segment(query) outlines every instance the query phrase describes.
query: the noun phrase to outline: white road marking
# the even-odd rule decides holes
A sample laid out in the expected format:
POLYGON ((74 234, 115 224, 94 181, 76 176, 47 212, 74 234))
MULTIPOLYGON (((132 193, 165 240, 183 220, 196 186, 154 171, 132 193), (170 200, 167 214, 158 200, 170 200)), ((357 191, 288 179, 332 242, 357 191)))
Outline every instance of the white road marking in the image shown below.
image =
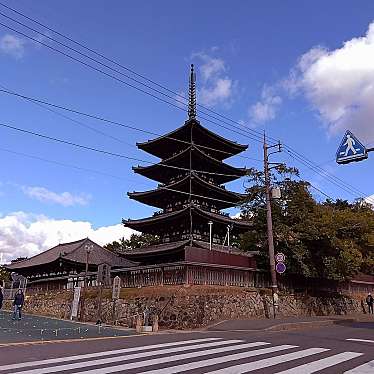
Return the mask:
MULTIPOLYGON (((148 360, 126 364, 95 369, 86 371, 79 372, 79 374, 105 374, 117 372, 127 372, 125 371, 137 368, 142 368, 150 366, 193 358, 214 354, 224 353, 229 351, 255 347, 267 344, 269 344, 261 342, 254 343, 244 344, 226 348, 216 349, 185 354, 148 360)), ((250 351, 230 356, 221 356, 221 359, 228 360, 233 356, 240 356, 241 358, 248 357, 252 354, 253 355, 259 354, 263 354, 267 352, 285 349, 293 348, 296 346, 285 345, 281 346, 275 347, 250 351)), ((188 366, 191 367, 191 362, 188 366)))
MULTIPOLYGON (((148 371, 138 374, 170 374, 179 373, 185 371, 218 364, 236 360, 244 359, 250 357, 277 352, 295 347, 296 346, 282 345, 278 346, 255 350, 221 357, 214 358, 202 361, 192 362, 185 364, 164 368, 148 371)), ((235 370, 231 373, 238 373, 235 370)), ((230 370, 230 368, 227 368, 223 370, 230 370)))
POLYGON ((374 372, 374 360, 369 362, 368 362, 353 369, 345 372, 344 374, 373 374, 374 372))
POLYGON ((338 354, 322 359, 308 363, 295 367, 291 369, 285 370, 276 374, 310 374, 341 363, 347 361, 351 360, 364 354, 361 353, 350 352, 345 352, 338 354))
MULTIPOLYGON (((86 368, 92 366, 102 365, 131 360, 157 355, 173 353, 188 350, 189 346, 185 347, 181 347, 151 351, 142 352, 128 355, 124 355, 76 363, 43 368, 38 368, 30 370, 17 372, 13 372, 13 374, 46 374, 69 370, 86 368)), ((241 344, 236 344, 238 340, 228 340, 226 341, 222 341, 195 345, 190 348, 198 351, 159 358, 151 360, 141 361, 128 365, 146 366, 148 362, 155 361, 156 363, 164 361, 165 362, 202 356, 212 354, 222 353, 230 351, 270 344, 265 342, 260 342, 241 344), (220 346, 235 343, 229 346, 204 350, 207 346, 220 346)), ((96 373, 96 370, 110 370, 119 366, 117 366, 85 371, 81 373, 96 373)), ((127 365, 119 365, 123 367, 127 365)))
POLYGON ((318 348, 312 348, 303 350, 274 357, 264 359, 253 362, 237 365, 209 372, 205 374, 240 374, 249 372, 265 368, 290 361, 320 353, 324 352, 330 349, 318 348))
POLYGON ((121 354, 152 349, 163 348, 197 343, 210 342, 215 341, 222 340, 222 338, 206 338, 202 339, 196 339, 183 341, 179 341, 170 343, 165 343, 143 346, 113 350, 93 353, 78 355, 57 358, 35 361, 31 361, 20 363, 0 366, 0 371, 7 370, 12 370, 16 369, 42 365, 52 364, 69 361, 73 361, 98 357, 101 357, 109 355, 121 354))
POLYGON ((349 341, 362 342, 370 343, 374 343, 374 340, 360 339, 350 338, 345 340, 349 341))

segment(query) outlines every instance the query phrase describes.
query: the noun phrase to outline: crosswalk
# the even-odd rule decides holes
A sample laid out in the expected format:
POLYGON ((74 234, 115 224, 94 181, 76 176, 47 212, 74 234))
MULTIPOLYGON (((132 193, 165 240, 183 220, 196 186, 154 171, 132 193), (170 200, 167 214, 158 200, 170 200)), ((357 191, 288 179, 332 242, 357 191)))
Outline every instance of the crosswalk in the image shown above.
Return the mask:
POLYGON ((262 341, 248 342, 236 339, 226 339, 213 337, 187 340, 134 347, 33 361, 21 362, 5 365, 0 365, 0 374, 45 374, 50 373, 73 374, 101 374, 120 373, 157 374, 191 373, 222 374, 237 374, 246 373, 262 370, 261 372, 283 374, 306 374, 319 372, 323 370, 331 369, 333 373, 345 373, 338 367, 344 364, 348 364, 346 374, 374 374, 374 361, 369 358, 365 362, 365 355, 360 352, 337 352, 333 349, 318 347, 304 349, 296 345, 285 344, 277 345, 262 341))

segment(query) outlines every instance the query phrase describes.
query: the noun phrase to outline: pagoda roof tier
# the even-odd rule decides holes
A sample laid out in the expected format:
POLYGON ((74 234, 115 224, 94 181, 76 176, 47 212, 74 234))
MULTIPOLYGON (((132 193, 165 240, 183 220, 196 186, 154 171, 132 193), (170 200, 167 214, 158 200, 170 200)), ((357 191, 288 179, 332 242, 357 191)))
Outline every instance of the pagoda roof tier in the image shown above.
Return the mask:
POLYGON ((232 231, 241 233, 246 231, 252 227, 251 223, 241 220, 237 220, 225 215, 209 212, 202 209, 191 203, 190 205, 180 210, 167 213, 160 213, 151 217, 135 220, 124 220, 123 222, 125 226, 144 233, 154 233, 169 229, 168 223, 181 222, 189 222, 192 215, 192 223, 197 218, 204 222, 211 221, 221 229, 226 230, 227 225, 232 225, 232 231))
POLYGON ((197 146, 199 146, 207 153, 211 155, 218 160, 222 160, 240 153, 246 150, 248 146, 237 143, 220 136, 212 132, 201 125, 199 121, 193 118, 188 120, 180 127, 175 130, 157 138, 141 143, 137 143, 138 148, 143 150, 148 153, 163 159, 167 158, 171 154, 181 151, 187 147, 191 142, 197 146))
POLYGON ((133 167, 133 170, 137 173, 156 181, 167 184, 181 176, 185 176, 189 172, 190 164, 191 162, 191 167, 197 174, 206 176, 206 178, 214 180, 216 184, 221 184, 235 180, 243 176, 247 173, 247 169, 243 168, 237 168, 222 162, 210 156, 200 149, 194 146, 189 146, 189 147, 165 160, 159 163, 144 167, 142 166, 133 167))
MULTIPOLYGON (((173 242, 156 244, 148 246, 133 249, 121 252, 125 256, 130 258, 135 255, 143 254, 147 254, 167 252, 172 251, 179 250, 187 246, 190 246, 210 250, 210 244, 206 242, 197 240, 192 240, 192 245, 190 240, 183 240, 181 241, 173 242)), ((226 246, 212 243, 212 249, 217 251, 226 252, 234 254, 239 254, 246 257, 253 257, 258 252, 252 251, 248 251, 244 252, 235 247, 231 246, 226 246)))
POLYGON ((137 192, 127 193, 130 198, 143 203, 149 205, 163 209, 172 201, 176 200, 171 196, 175 196, 181 200, 186 197, 190 190, 190 178, 191 180, 191 190, 192 198, 196 198, 207 201, 209 205, 213 204, 219 209, 225 209, 237 205, 240 201, 244 199, 245 195, 227 190, 217 185, 211 183, 201 178, 194 172, 191 177, 188 175, 174 183, 167 185, 158 187, 157 189, 141 192, 137 192))

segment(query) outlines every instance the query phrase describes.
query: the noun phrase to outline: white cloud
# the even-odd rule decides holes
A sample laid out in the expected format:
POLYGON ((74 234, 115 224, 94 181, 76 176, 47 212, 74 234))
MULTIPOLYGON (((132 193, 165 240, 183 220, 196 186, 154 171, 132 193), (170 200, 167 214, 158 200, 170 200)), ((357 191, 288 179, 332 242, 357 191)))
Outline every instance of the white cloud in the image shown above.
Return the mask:
POLYGON ((227 78, 219 78, 211 85, 202 87, 199 93, 200 97, 200 100, 204 105, 213 106, 221 102, 225 102, 231 98, 233 89, 232 85, 233 83, 231 79, 227 78))
POLYGON ((372 195, 371 195, 367 197, 364 199, 366 203, 371 204, 374 210, 374 194, 372 195))
POLYGON ((281 105, 282 101, 281 97, 275 93, 275 89, 264 84, 261 95, 261 100, 256 103, 249 108, 249 114, 251 121, 256 124, 260 124, 274 119, 278 110, 280 105, 281 105))
MULTIPOLYGON (((223 59, 214 57, 204 52, 199 52, 192 55, 193 58, 199 59, 202 63, 199 67, 202 79, 202 84, 200 89, 198 89, 198 101, 207 106, 214 106, 218 104, 229 104, 232 99, 236 82, 227 76, 227 69, 223 59)), ((211 50, 212 53, 216 52, 218 48, 214 46, 211 50)))
POLYGON ((47 189, 43 187, 31 186, 23 186, 22 191, 28 196, 36 199, 42 202, 47 202, 58 204, 64 206, 87 205, 90 199, 90 195, 74 195, 69 192, 56 193, 47 189))
POLYGON ((0 250, 3 254, 3 260, 5 264, 18 257, 30 257, 48 249, 60 243, 73 241, 88 237, 97 243, 103 245, 123 237, 128 238, 134 231, 119 224, 108 226, 104 226, 97 229, 93 228, 90 222, 83 221, 61 220, 52 219, 44 216, 37 216, 21 212, 16 212, 0 218, 0 250))
POLYGON ((318 113, 321 119, 326 126, 329 134, 334 134, 349 129, 367 141, 371 141, 374 137, 374 128, 373 124, 374 112, 373 100, 374 96, 374 22, 371 23, 365 36, 354 38, 347 41, 339 48, 331 50, 318 46, 311 49, 300 58, 296 66, 292 71, 289 78, 284 82, 284 86, 291 94, 302 92, 318 113))
POLYGON ((7 34, 0 38, 0 52, 11 56, 17 59, 21 59, 24 55, 25 49, 25 41, 22 39, 14 35, 11 34, 7 34))

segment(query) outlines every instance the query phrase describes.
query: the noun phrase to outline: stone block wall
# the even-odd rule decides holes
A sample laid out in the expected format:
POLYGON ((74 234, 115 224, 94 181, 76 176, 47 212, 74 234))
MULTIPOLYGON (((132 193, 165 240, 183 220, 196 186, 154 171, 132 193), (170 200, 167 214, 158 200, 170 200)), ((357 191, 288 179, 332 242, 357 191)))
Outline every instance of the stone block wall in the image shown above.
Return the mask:
MULTIPOLYGON (((233 319, 266 318, 271 314, 271 294, 269 290, 260 290, 244 288, 217 286, 164 286, 162 287, 150 287, 139 289, 122 289, 120 297, 114 304, 111 299, 111 290, 104 290, 102 300, 102 321, 111 323, 115 320, 119 324, 130 327, 134 326, 137 315, 142 315, 145 309, 149 310, 151 319, 154 314, 159 315, 159 324, 161 328, 189 329, 203 327, 224 320, 233 319)), ((340 315, 362 312, 361 301, 349 297, 337 294, 316 296, 281 294, 279 300, 279 315, 290 316, 340 315)), ((32 313, 61 318, 69 318, 71 305, 73 296, 71 291, 56 292, 27 296, 24 311, 32 313)), ((98 290, 91 289, 85 295, 85 320, 95 322, 98 318, 98 290)))

